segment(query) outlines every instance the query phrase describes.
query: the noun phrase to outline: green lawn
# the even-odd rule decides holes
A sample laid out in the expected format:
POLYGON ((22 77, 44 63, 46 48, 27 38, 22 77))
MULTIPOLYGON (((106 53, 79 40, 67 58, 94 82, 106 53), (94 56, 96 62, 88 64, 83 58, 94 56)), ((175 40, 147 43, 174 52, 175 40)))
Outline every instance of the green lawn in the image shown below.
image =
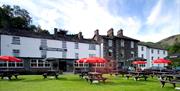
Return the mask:
MULTIPOLYGON (((148 78, 148 81, 141 80, 137 81, 133 80, 132 78, 128 80, 123 77, 119 76, 115 77, 115 76, 106 75, 108 78, 107 82, 104 85, 103 83, 97 84, 91 84, 82 79, 79 78, 78 75, 70 74, 62 74, 64 75, 60 75, 58 80, 50 78, 46 79, 42 79, 44 78, 40 75, 27 75, 19 76, 19 80, 12 80, 10 81, 6 79, 0 80, 0 91, 174 91, 174 89, 172 85, 170 84, 166 84, 164 88, 161 88, 160 86, 160 82, 156 79, 158 78, 148 78)), ((178 86, 180 86, 179 84, 178 86)))

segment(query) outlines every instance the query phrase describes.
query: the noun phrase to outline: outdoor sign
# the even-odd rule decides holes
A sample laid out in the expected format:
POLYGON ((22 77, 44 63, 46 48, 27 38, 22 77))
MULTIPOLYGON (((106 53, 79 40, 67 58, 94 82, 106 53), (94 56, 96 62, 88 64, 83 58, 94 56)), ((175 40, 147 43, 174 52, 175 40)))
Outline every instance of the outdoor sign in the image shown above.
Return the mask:
POLYGON ((59 48, 46 47, 41 47, 38 49, 42 50, 51 51, 67 51, 67 49, 59 48))

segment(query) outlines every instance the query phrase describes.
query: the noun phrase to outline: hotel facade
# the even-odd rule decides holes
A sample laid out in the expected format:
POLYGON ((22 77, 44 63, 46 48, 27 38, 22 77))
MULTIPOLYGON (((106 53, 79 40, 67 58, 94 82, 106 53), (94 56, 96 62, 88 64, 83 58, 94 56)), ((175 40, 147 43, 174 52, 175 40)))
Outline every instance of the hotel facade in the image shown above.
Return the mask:
POLYGON ((161 58, 164 58, 168 56, 168 54, 167 50, 166 50, 159 46, 155 45, 150 45, 146 43, 142 42, 139 42, 138 45, 138 57, 139 57, 143 58, 147 60, 147 64, 145 65, 141 65, 142 68, 148 68, 153 66, 157 66, 162 67, 168 65, 166 64, 153 64, 153 60, 161 58))
POLYGON ((42 59, 48 58, 52 58, 56 59, 58 63, 54 63, 59 65, 59 69, 65 71, 72 71, 73 69, 73 65, 74 61, 80 58, 84 58, 93 56, 97 56, 100 57, 100 48, 96 41, 95 41, 91 39, 84 39, 81 32, 77 34, 72 35, 68 35, 66 31, 59 30, 55 28, 54 33, 53 35, 45 34, 32 33, 32 32, 16 30, 9 30, 1 31, 0 36, 0 55, 6 55, 15 56, 19 58, 23 59, 23 62, 18 63, 12 62, 4 62, 0 61, 0 69, 13 68, 13 69, 29 71, 40 71, 50 69, 50 63, 42 61, 44 60, 42 59))
POLYGON ((13 62, 6 62, 0 61, 0 69, 6 69, 6 68, 29 72, 39 72, 50 69, 53 65, 53 67, 59 65, 57 68, 64 71, 73 71, 73 64, 77 59, 95 56, 99 57, 103 57, 109 60, 113 60, 118 62, 119 68, 122 68, 124 66, 132 66, 132 61, 128 60, 137 57, 141 57, 147 59, 147 65, 141 65, 144 67, 158 66, 153 64, 152 65, 152 60, 159 58, 163 58, 167 56, 168 54, 166 50, 161 48, 153 47, 144 44, 135 39, 128 37, 123 35, 123 31, 124 30, 120 29, 115 37, 114 32, 112 28, 107 31, 107 35, 101 35, 99 34, 99 30, 95 30, 94 35, 92 39, 85 39, 82 34, 82 31, 77 34, 67 34, 67 31, 55 28, 54 30, 54 34, 50 34, 36 33, 31 31, 19 30, 12 29, 6 30, 0 29, 0 55, 6 55, 15 56, 22 59, 24 61, 19 63, 13 62), (51 58, 57 60, 51 64, 48 62, 42 60, 46 59, 47 58, 51 58))

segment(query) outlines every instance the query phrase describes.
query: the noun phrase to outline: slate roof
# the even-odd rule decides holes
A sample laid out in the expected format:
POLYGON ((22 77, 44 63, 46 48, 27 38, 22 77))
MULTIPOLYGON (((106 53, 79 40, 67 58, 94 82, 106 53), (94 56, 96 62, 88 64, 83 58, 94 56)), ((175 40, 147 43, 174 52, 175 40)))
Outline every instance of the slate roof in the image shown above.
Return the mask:
POLYGON ((78 34, 71 34, 59 35, 55 36, 54 34, 47 34, 41 33, 30 31, 25 30, 11 29, 5 29, 7 30, 3 29, 0 29, 0 35, 4 34, 5 35, 11 35, 15 36, 28 37, 34 38, 49 39, 56 40, 69 41, 74 42, 85 43, 98 44, 95 40, 91 39, 87 39, 83 38, 82 39, 78 38, 78 34))
POLYGON ((121 37, 116 36, 110 37, 106 35, 99 35, 103 37, 103 38, 110 39, 117 38, 118 39, 122 39, 131 40, 139 42, 139 40, 125 36, 124 35, 121 37))
POLYGON ((138 42, 138 45, 148 46, 146 47, 157 49, 166 50, 166 49, 159 45, 155 43, 151 43, 143 42, 138 42))

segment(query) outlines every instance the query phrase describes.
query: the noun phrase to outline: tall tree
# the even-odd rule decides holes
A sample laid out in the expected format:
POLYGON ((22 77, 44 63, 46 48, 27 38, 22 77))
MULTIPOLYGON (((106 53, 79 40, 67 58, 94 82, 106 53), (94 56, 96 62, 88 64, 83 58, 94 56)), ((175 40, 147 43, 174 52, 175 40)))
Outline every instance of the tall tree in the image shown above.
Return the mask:
POLYGON ((31 22, 31 17, 30 17, 28 12, 24 9, 22 9, 18 6, 14 6, 13 9, 11 6, 7 5, 2 5, 4 6, 0 7, 0 27, 6 28, 10 28, 13 27, 11 28, 25 29, 23 28, 27 29, 31 22))

